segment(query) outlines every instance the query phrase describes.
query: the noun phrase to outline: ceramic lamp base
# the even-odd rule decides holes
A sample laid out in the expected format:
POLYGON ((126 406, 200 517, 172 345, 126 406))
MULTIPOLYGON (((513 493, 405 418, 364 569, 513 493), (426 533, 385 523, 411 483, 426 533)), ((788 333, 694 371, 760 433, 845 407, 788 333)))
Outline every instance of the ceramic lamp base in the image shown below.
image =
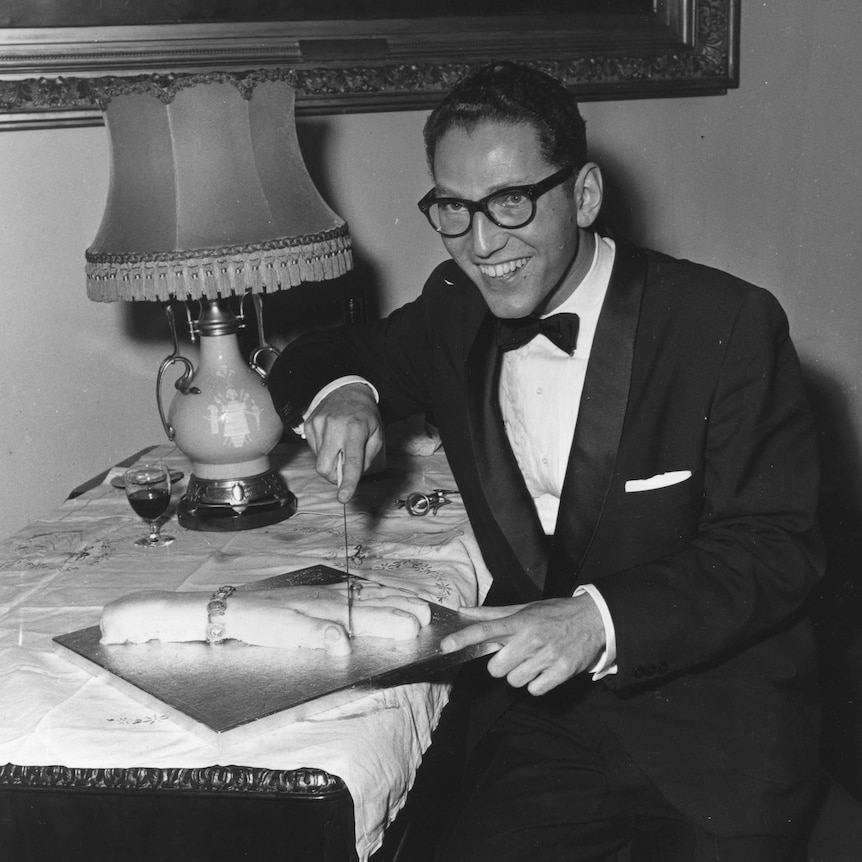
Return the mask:
POLYGON ((287 487, 282 477, 275 469, 254 476, 219 480, 203 479, 193 473, 190 477, 188 487, 178 506, 178 520, 180 525, 191 530, 220 532, 251 529, 274 524, 287 519, 296 513, 297 505, 296 497, 287 487))

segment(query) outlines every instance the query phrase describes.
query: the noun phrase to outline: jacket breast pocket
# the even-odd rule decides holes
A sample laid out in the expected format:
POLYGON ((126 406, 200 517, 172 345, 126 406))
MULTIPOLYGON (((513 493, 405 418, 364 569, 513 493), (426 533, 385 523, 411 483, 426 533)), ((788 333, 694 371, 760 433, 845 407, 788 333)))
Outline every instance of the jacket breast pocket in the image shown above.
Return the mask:
POLYGON ((661 486, 626 492, 624 482, 612 491, 604 510, 594 549, 601 557, 600 564, 603 571, 614 571, 661 557, 683 547, 696 536, 704 502, 701 471, 696 471, 684 480, 661 486))

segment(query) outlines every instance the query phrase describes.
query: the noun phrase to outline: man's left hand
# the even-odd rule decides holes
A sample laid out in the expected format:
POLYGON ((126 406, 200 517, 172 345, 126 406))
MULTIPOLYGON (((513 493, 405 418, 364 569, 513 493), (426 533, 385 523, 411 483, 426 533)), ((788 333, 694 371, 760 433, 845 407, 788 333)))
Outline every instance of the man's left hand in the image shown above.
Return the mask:
POLYGON ((605 647, 605 629, 597 606, 588 594, 571 598, 550 599, 523 605, 496 607, 462 608, 459 614, 477 622, 443 639, 440 646, 447 654, 475 644, 494 644, 497 651, 488 664, 488 673, 497 678, 505 677, 512 687, 525 687, 532 695, 542 695, 576 675, 587 670, 596 664, 605 647))

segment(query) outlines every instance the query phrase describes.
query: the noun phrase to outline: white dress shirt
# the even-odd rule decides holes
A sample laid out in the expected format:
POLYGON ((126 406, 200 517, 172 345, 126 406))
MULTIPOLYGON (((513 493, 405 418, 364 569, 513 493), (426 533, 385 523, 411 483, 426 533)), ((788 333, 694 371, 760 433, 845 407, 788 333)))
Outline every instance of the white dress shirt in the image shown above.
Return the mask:
MULTIPOLYGON (((581 283, 567 300, 550 314, 574 311, 580 318, 577 347, 573 356, 566 354, 541 335, 519 348, 505 352, 502 363, 499 390, 501 409, 508 438, 527 485, 546 536, 554 533, 570 450, 577 421, 586 372, 596 327, 609 282, 615 254, 614 241, 597 236, 593 262, 581 283)), ((615 631, 606 602, 594 585, 581 585, 573 595, 588 593, 597 604, 605 626, 606 650, 592 670, 596 679, 608 673, 617 673, 615 631)))

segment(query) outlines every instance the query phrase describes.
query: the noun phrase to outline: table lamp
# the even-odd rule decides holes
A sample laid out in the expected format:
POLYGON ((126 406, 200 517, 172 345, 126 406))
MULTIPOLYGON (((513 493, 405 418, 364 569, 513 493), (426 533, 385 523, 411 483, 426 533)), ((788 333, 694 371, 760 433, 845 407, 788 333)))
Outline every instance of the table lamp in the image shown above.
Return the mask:
POLYGON ((175 92, 129 92, 114 96, 103 110, 111 148, 111 171, 106 207, 98 234, 86 253, 87 295, 95 301, 161 301, 164 305, 173 338, 173 353, 162 362, 157 379, 157 406, 167 435, 192 462, 192 475, 178 507, 179 524, 194 530, 239 530, 277 523, 296 512, 296 499, 279 473, 271 467, 268 454, 282 435, 282 426, 265 385, 266 372, 259 361, 265 352, 279 352, 265 342, 261 296, 305 282, 337 278, 353 267, 347 225, 323 201, 305 168, 296 135, 293 90, 286 81, 264 81, 242 89, 235 80, 204 75, 184 81, 175 92), (192 343, 200 342, 199 366, 180 354, 173 303, 184 303, 192 343), (236 332, 246 326, 249 301, 253 307, 260 343, 247 361, 242 357, 236 332), (162 376, 174 363, 183 366, 167 415, 161 402, 162 376))

